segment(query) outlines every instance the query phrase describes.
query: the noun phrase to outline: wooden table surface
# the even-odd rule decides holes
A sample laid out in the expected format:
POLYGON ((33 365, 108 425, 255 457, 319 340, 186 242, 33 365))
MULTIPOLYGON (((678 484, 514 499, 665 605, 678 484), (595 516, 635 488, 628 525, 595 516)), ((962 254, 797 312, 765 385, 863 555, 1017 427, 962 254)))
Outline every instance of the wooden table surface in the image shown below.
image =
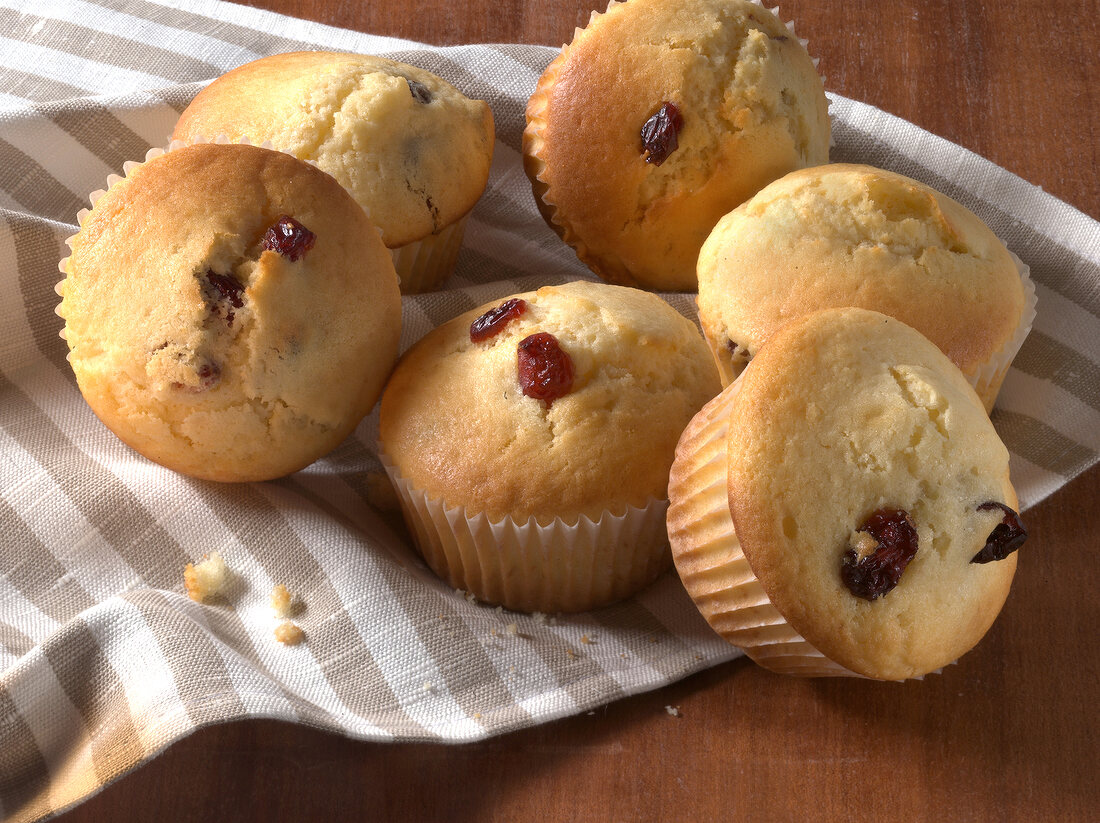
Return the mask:
MULTIPOLYGON (((783 678, 742 659, 598 711, 475 744, 456 746, 367 744, 276 722, 244 722, 200 731, 65 816, 65 821, 148 820, 416 820, 483 821, 908 820, 1084 821, 1100 819, 1100 561, 1100 468, 1094 468, 1027 514, 1033 537, 1021 552, 1019 570, 1006 609, 979 647, 940 675, 905 684, 783 678), (679 706, 680 717, 669 716, 665 705, 679 706)), ((874 104, 983 155, 1095 217, 1100 217, 1100 8, 1090 0, 787 0, 781 8, 820 59, 827 89, 874 104)), ((507 41, 561 45, 589 18, 589 0, 254 0, 253 5, 348 28, 441 44, 507 41)))

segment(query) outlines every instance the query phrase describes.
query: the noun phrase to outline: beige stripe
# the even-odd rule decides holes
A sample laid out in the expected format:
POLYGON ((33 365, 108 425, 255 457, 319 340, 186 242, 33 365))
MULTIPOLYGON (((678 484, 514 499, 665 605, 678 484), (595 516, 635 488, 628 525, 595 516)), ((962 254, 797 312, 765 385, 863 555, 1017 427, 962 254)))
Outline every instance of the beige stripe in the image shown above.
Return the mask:
POLYGON ((6 622, 0 621, 0 644, 14 656, 21 657, 33 648, 35 644, 34 639, 24 633, 17 627, 6 622))
POLYGON ((89 94, 87 90, 42 76, 26 72, 10 67, 0 67, 0 88, 5 89, 9 94, 29 100, 37 101, 60 100, 85 96, 89 94))
POLYGON ((1070 479, 1088 468, 1098 460, 1096 452, 1072 440, 1038 420, 1027 416, 995 408, 991 417, 1000 436, 1009 449, 1042 469, 1070 479))
POLYGON ((96 775, 101 785, 109 782, 141 761, 145 754, 131 717, 129 705, 122 682, 99 646, 94 636, 82 620, 74 620, 66 625, 43 646, 43 653, 67 697, 80 714, 91 736, 92 759, 96 775))
POLYGON ((68 575, 64 566, 54 557, 22 519, 18 511, 0 497, 0 522, 3 528, 4 572, 9 582, 39 609, 59 623, 63 623, 94 604, 94 600, 68 575))
POLYGON ((961 184, 948 179, 910 158, 878 136, 843 121, 833 120, 833 130, 836 143, 831 152, 831 161, 841 163, 867 163, 872 155, 876 164, 926 182, 981 215, 995 233, 1003 239, 1031 268, 1031 275, 1034 280, 1057 292, 1100 319, 1100 292, 1094 285, 1100 277, 1100 267, 1081 257, 1078 253, 1059 244, 1037 230, 1007 213, 996 204, 978 197, 961 184))
POLYGON ((52 103, 38 103, 34 109, 49 119, 97 157, 103 161, 107 167, 121 173, 124 162, 132 160, 142 160, 149 147, 145 140, 135 133, 107 109, 91 101, 79 101, 64 104, 52 103))
POLYGON ((20 290, 27 320, 37 349, 58 371, 71 381, 75 382, 71 369, 65 359, 66 345, 57 335, 64 322, 53 312, 60 300, 53 289, 62 276, 57 269, 57 263, 69 252, 64 243, 65 236, 59 236, 56 228, 43 220, 15 212, 0 209, 0 221, 6 222, 11 232, 20 290))
POLYGON ((614 633, 617 641, 628 648, 631 655, 658 672, 669 681, 682 677, 686 668, 691 668, 696 656, 696 651, 671 632, 647 609, 633 600, 628 600, 594 612, 592 617, 609 631, 614 633))
POLYGON ((18 203, 32 213, 64 222, 73 220, 77 212, 86 205, 84 200, 69 190, 54 178, 32 158, 0 138, 0 189, 6 192, 18 203))
POLYGON ((194 725, 201 726, 246 716, 247 712, 235 690, 222 658, 203 629, 171 606, 162 593, 149 589, 136 589, 123 594, 123 598, 137 607, 156 638, 166 662, 170 669, 182 703, 194 725))
POLYGON ((195 96, 206 85, 204 81, 171 86, 160 89, 149 90, 149 93, 179 113, 183 112, 195 96))
POLYGON ((279 52, 316 49, 317 43, 287 38, 203 16, 179 9, 138 0, 89 0, 97 5, 122 12, 167 26, 214 38, 258 54, 273 54, 279 52))
MULTIPOLYGON (((419 639, 438 666, 449 692, 467 715, 472 717, 490 706, 500 714, 499 721, 528 726, 531 719, 527 712, 515 704, 511 694, 497 673, 482 644, 461 620, 444 620, 451 630, 446 633, 439 631, 441 613, 447 618, 457 617, 450 600, 433 597, 430 604, 426 603, 424 587, 410 575, 391 562, 378 562, 377 567, 388 588, 409 619, 419 639), (462 660, 462 666, 447 666, 447 660, 462 660)), ((290 477, 280 484, 301 495, 334 519, 344 524, 353 534, 361 531, 341 511, 290 477)), ((367 491, 359 479, 363 473, 356 472, 356 486, 349 486, 361 496, 367 491)))
POLYGON ((225 486, 202 484, 195 486, 195 492, 234 534, 239 541, 262 566, 270 579, 307 594, 309 607, 299 622, 308 637, 306 647, 339 699, 355 714, 398 735, 413 738, 432 737, 427 731, 408 716, 381 673, 369 648, 363 643, 331 584, 279 510, 248 485, 225 486))
POLYGON ((1037 330, 1032 330, 1012 365, 1021 371, 1034 377, 1050 381, 1100 412, 1100 366, 1076 351, 1037 330))
POLYGON ((38 748, 32 733, 18 712, 5 686, 0 682, 0 750, 0 806, 9 821, 29 821, 45 816, 53 811, 49 803, 49 773, 47 764, 38 748))
MULTIPOLYGON (((41 27, 36 26, 34 35, 25 41, 49 48, 56 48, 76 57, 130 70, 139 65, 142 72, 159 76, 173 82, 181 82, 214 77, 221 73, 218 67, 183 54, 87 27, 52 18, 40 18, 41 27)), ((16 32, 18 23, 25 18, 17 11, 0 8, 0 31, 16 32)))

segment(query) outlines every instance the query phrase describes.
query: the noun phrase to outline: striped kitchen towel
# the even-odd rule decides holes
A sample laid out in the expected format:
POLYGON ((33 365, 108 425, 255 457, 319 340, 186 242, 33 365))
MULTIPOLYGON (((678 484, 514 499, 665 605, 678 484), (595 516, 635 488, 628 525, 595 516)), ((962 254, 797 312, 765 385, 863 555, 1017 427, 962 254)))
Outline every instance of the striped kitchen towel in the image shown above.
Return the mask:
MULTIPOLYGON (((703 623, 673 574, 624 604, 558 620, 512 614, 468 601, 427 573, 387 511, 376 508, 382 475, 375 454, 376 417, 369 419, 333 455, 277 483, 223 486, 174 475, 129 451, 88 411, 67 366, 53 288, 77 212, 112 172, 165 142, 181 109, 204 83, 240 63, 280 51, 322 48, 381 54, 425 67, 493 106, 499 136, 489 189, 471 218, 456 274, 443 292, 405 298, 403 349, 443 320, 492 298, 591 275, 538 217, 519 158, 524 105, 554 49, 516 45, 437 48, 329 28, 211 0, 189 2, 186 10, 145 0, 0 0, 0 310, 4 331, 0 359, 0 816, 23 822, 49 816, 89 795, 200 726, 245 717, 281 718, 369 740, 472 740, 560 717, 667 683, 736 655, 703 623), (236 573, 232 595, 218 605, 198 605, 183 595, 183 565, 217 549, 236 573), (291 649, 275 642, 268 592, 282 581, 307 605, 298 619, 308 641, 291 649)), ((873 163, 924 180, 978 212, 1030 267, 1040 298, 1035 326, 1005 383, 994 421, 1012 452, 1012 468, 1023 506, 1032 505, 1096 462, 1100 441, 1100 232, 1095 221, 975 155, 869 106, 834 97, 835 160, 873 163)), ((673 305, 691 315, 691 297, 672 296, 673 305)))

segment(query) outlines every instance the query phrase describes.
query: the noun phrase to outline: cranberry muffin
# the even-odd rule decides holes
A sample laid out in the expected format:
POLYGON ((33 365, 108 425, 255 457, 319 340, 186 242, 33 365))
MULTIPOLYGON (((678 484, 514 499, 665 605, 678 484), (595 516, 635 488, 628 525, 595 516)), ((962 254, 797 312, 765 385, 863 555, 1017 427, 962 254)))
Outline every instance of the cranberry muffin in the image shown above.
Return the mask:
POLYGON ((700 246, 719 218, 767 184, 791 170, 827 162, 830 138, 827 102, 820 77, 803 43, 772 12, 749 0, 633 0, 609 4, 605 14, 596 14, 545 70, 528 104, 523 145, 525 168, 544 219, 597 275, 610 282, 668 291, 695 291, 696 261, 700 246))
POLYGON ((82 213, 59 288, 70 361, 80 389, 93 411, 120 439, 150 459, 184 474, 219 481, 265 480, 296 471, 335 447, 373 406, 396 358, 401 319, 400 296, 391 257, 364 212, 330 176, 288 154, 242 145, 192 145, 150 158, 99 196, 90 212, 82 213))
POLYGON ((522 294, 475 309, 433 330, 405 355, 382 395, 380 432, 382 450, 416 543, 430 566, 451 585, 472 592, 478 599, 523 611, 581 611, 628 596, 654 579, 670 562, 663 526, 668 476, 677 438, 694 413, 719 390, 717 376, 696 326, 656 296, 628 288, 579 282, 522 294))
POLYGON ((879 311, 902 320, 936 343, 973 383, 988 411, 992 407, 999 387, 1035 316, 1034 288, 1024 266, 977 216, 950 198, 911 178, 867 166, 834 164, 793 172, 768 186, 719 221, 701 249, 698 264, 700 322, 725 384, 731 382, 769 336, 786 322, 805 313, 827 307, 855 306, 879 311))
POLYGON ((919 677, 954 661, 979 641, 1000 611, 1015 573, 1016 551, 1026 537, 1009 477, 1008 455, 970 384, 934 344, 896 319, 860 308, 826 309, 797 318, 772 335, 740 377, 693 419, 680 440, 670 477, 668 529, 677 571, 700 611, 717 632, 765 667, 781 672, 814 675, 853 675, 892 680, 919 677))

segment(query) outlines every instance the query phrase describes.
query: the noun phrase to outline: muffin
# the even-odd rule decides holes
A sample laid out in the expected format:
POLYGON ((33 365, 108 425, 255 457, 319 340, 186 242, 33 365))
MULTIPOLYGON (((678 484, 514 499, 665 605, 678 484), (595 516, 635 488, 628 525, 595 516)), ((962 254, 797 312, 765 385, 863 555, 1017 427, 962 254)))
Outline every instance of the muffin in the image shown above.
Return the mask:
POLYGON ((383 457, 398 492, 406 520, 422 555, 438 576, 482 600, 522 611, 582 611, 626 597, 652 581, 670 563, 664 524, 668 475, 677 438, 694 413, 719 390, 717 375, 697 328, 656 296, 628 288, 579 282, 518 295, 478 308, 433 330, 403 357, 386 388, 381 403, 380 437, 383 457))
POLYGON ((318 165, 348 190, 381 231, 384 243, 392 251, 404 294, 435 289, 450 273, 461 244, 465 220, 486 186, 493 153, 494 133, 492 114, 484 101, 469 99, 451 85, 426 70, 378 57, 328 52, 301 52, 275 55, 250 62, 222 76, 198 94, 179 119, 173 137, 188 142, 225 135, 231 140, 270 141, 273 147, 318 165))
POLYGON ((396 358, 401 318, 400 296, 391 257, 361 208, 329 175, 284 153, 242 145, 195 145, 154 156, 112 184, 81 217, 59 288, 70 361, 80 389, 93 411, 120 439, 150 459, 184 474, 219 481, 264 480, 296 471, 335 447, 373 406, 396 358))
POLYGON ((783 323, 810 311, 829 307, 854 306, 880 311, 902 320, 936 343, 973 383, 987 410, 991 409, 1002 381, 1034 318, 1034 290, 1025 268, 978 217, 952 199, 913 179, 867 166, 835 164, 796 171, 771 184, 719 221, 701 250, 698 265, 700 322, 725 384, 730 383, 759 348, 783 323))
POLYGON ((523 147, 525 168, 543 216, 594 272, 607 281, 661 290, 695 291, 695 266, 700 246, 719 218, 767 184, 791 170, 827 162, 830 137, 827 103, 821 80, 805 47, 772 12, 748 0, 633 0, 609 4, 605 14, 593 14, 590 22, 545 70, 527 107, 523 147))
POLYGON ((1017 499, 1009 479, 1008 456, 971 385, 934 344, 896 319, 860 308, 822 310, 794 319, 769 339, 739 378, 694 418, 680 440, 670 478, 668 529, 677 571, 702 614, 718 633, 765 667, 782 672, 815 675, 852 675, 891 680, 919 677, 956 660, 982 638, 1004 603, 1017 565, 1015 551, 1027 536, 1016 513, 1017 499))

